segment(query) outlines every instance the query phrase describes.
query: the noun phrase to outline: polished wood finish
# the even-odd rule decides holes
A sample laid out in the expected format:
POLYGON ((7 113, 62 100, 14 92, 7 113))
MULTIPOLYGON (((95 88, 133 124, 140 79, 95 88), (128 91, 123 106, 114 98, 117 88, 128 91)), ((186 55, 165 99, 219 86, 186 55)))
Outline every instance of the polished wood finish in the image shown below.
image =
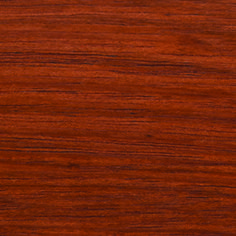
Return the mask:
POLYGON ((236 90, 235 49, 236 6, 233 0, 208 0, 204 1, 138 0, 123 1, 109 0, 13 0, 0 2, 0 213, 0 236, 15 235, 139 235, 236 236, 236 90))

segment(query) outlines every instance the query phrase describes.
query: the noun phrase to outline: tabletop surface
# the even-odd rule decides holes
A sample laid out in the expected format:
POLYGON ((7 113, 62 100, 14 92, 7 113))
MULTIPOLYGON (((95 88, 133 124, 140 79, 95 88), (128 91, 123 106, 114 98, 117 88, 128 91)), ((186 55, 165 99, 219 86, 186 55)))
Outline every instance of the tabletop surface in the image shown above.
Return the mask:
POLYGON ((236 236, 236 230, 236 37, 236 2, 232 0, 92 0, 10 0, 0 2, 0 232, 0 236, 43 235, 116 236, 120 235, 145 236, 165 236, 169 235, 188 236, 236 236))

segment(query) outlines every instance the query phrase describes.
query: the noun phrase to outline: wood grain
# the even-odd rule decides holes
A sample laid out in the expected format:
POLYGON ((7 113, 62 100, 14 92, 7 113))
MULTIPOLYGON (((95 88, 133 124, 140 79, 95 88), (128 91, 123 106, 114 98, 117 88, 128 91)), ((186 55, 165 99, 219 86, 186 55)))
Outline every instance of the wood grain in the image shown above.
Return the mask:
POLYGON ((0 215, 0 236, 41 235, 139 235, 236 236, 236 69, 235 64, 236 42, 236 2, 232 0, 157 0, 33 0, 0 0, 0 215))

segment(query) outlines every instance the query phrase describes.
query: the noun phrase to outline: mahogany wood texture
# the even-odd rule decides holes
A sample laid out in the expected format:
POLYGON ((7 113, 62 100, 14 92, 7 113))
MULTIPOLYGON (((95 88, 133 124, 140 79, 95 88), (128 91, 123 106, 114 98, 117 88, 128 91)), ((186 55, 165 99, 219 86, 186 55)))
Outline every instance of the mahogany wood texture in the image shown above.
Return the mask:
POLYGON ((165 236, 169 235, 188 236, 236 236, 236 228, 236 57, 236 1, 229 0, 89 0, 1 0, 0 5, 0 231, 0 236, 43 235, 114 236, 124 235, 165 236))

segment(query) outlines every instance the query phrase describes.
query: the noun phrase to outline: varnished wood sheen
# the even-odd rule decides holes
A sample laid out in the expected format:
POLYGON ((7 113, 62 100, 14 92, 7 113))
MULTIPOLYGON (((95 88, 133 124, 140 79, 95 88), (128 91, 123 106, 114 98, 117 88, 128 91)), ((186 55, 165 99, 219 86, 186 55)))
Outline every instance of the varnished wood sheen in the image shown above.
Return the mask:
POLYGON ((87 236, 100 235, 165 236, 169 235, 188 236, 236 236, 236 70, 235 66, 236 12, 236 2, 232 0, 123 0, 1 0, 0 5, 0 231, 0 236, 41 235, 72 235, 87 236))

